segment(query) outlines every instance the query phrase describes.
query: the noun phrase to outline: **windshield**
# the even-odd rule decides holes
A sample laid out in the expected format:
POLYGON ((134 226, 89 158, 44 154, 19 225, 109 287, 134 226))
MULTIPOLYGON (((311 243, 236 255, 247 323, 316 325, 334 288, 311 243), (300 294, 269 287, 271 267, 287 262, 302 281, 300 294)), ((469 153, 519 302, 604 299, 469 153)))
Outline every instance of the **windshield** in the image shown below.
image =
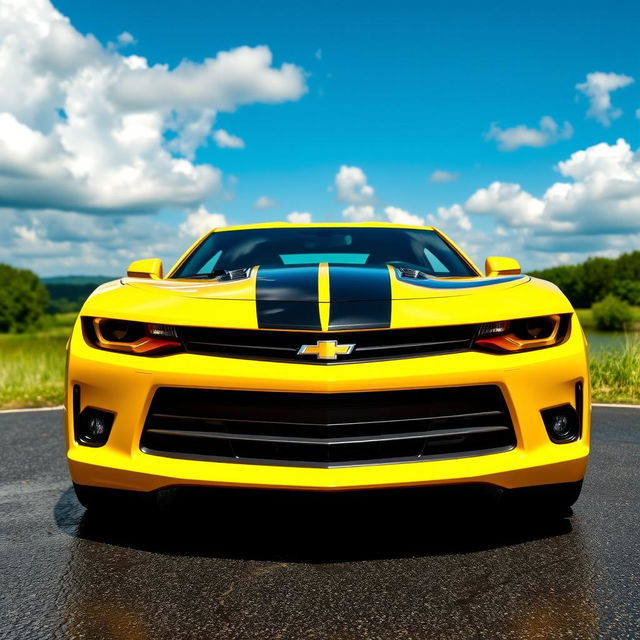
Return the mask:
POLYGON ((441 277, 468 277, 477 275, 462 257, 434 231, 424 229, 347 227, 293 227, 218 231, 210 235, 190 254, 173 275, 174 278, 213 278, 227 271, 257 266, 276 266, 326 263, 335 264, 382 265, 389 264, 416 268, 430 275, 441 277))

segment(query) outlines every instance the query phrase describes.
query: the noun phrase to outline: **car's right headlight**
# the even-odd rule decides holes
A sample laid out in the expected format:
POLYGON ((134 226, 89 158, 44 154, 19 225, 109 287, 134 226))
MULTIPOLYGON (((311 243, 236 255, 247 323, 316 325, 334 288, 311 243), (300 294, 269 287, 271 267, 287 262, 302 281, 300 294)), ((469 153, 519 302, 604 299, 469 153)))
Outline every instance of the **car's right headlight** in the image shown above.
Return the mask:
POLYGON ((118 319, 83 317, 83 323, 84 335, 88 342, 94 347, 106 350, 145 356, 164 354, 182 350, 182 344, 177 334, 175 327, 168 325, 138 322, 118 319))
POLYGON ((550 347, 561 343, 568 335, 571 314, 559 314, 481 324, 473 346, 477 349, 500 353, 511 353, 550 347))

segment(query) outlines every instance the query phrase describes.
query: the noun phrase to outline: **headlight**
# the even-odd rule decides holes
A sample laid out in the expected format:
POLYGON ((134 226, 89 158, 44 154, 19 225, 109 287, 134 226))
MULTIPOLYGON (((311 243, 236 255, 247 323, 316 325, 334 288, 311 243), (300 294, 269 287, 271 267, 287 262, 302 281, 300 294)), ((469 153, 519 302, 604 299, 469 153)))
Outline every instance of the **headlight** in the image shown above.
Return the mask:
POLYGON ((102 349, 140 355, 154 355, 181 350, 182 344, 177 335, 176 329, 172 326, 103 318, 83 318, 83 326, 86 339, 92 346, 102 349))
POLYGON ((474 345, 476 349, 503 353, 508 352, 516 352, 553 346, 562 342, 567 336, 570 323, 570 314, 536 317, 482 324, 479 329, 474 345))

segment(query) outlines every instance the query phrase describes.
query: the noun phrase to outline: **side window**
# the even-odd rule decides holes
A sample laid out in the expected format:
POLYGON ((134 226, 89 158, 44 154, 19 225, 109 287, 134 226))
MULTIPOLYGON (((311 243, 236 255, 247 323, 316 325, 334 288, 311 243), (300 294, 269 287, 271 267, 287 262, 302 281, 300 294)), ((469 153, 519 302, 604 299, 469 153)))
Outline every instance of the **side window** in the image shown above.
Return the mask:
POLYGON ((222 253, 222 250, 217 251, 205 264, 201 266, 197 273, 200 274, 207 274, 213 272, 215 268, 215 266, 219 259, 222 253))
POLYGON ((440 261, 434 253, 429 250, 430 249, 425 248, 424 251, 425 256, 428 261, 432 266, 434 273, 439 274, 449 274, 450 270, 440 261))

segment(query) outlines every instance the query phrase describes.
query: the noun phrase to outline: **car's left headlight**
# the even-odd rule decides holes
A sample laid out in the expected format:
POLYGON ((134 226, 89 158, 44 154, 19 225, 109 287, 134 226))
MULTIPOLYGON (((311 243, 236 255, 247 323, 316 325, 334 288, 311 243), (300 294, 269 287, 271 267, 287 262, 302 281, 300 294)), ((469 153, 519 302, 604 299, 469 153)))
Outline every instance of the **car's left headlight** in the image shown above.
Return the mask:
POLYGON ((83 322, 84 333, 88 342, 93 346, 105 350, 140 355, 158 355, 183 349, 179 339, 175 328, 168 325, 147 323, 124 320, 104 318, 92 318, 84 317, 83 322))
POLYGON ((474 343, 476 349, 502 353, 511 353, 554 346, 564 341, 568 334, 571 314, 559 314, 481 324, 474 343))

